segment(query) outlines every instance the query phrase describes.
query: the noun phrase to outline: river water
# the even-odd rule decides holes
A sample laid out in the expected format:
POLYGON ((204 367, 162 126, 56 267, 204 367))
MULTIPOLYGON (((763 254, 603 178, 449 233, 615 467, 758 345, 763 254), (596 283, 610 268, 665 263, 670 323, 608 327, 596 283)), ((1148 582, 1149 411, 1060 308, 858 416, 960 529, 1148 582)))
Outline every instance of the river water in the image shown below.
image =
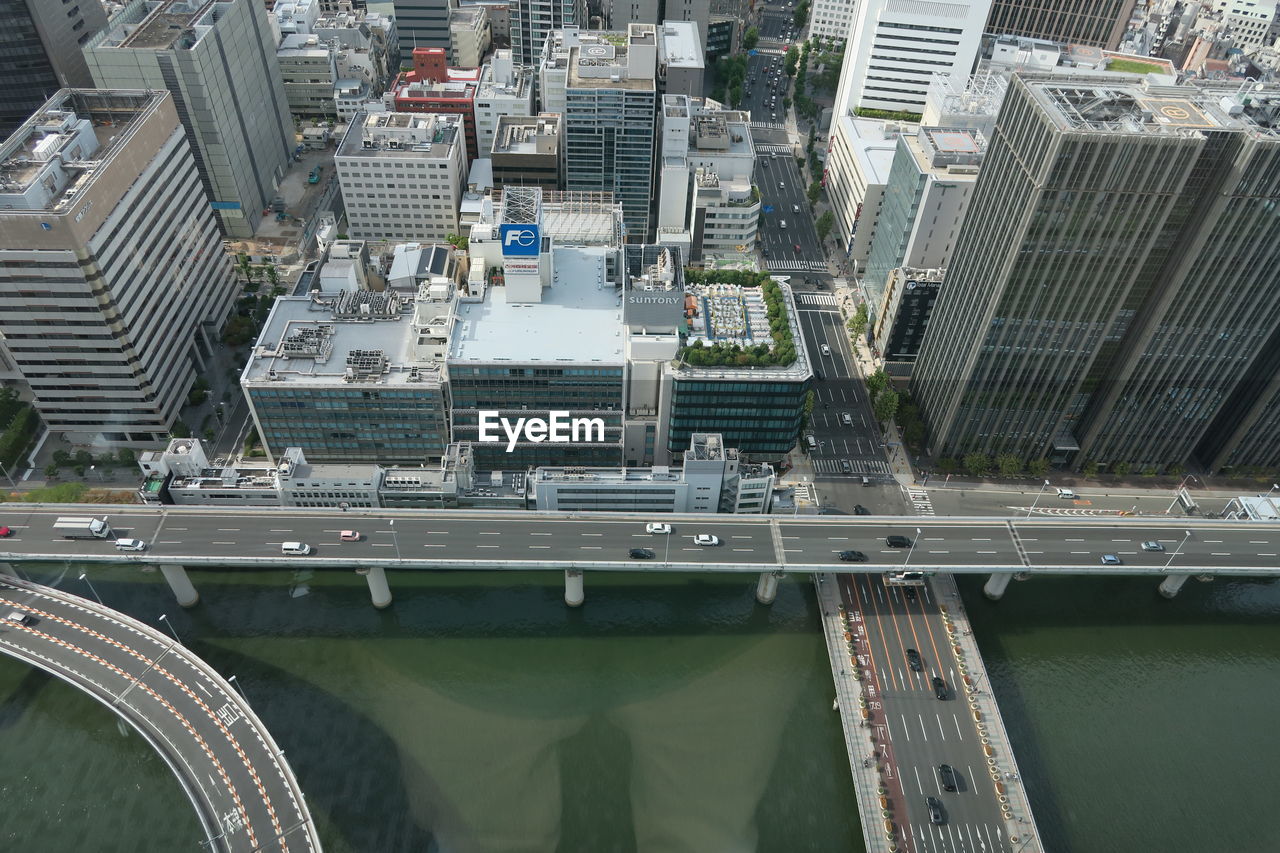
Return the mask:
MULTIPOLYGON (((351 574, 192 572, 203 603, 189 614, 178 609, 158 575, 98 567, 91 577, 104 602, 154 624, 165 612, 187 644, 243 687, 294 766, 328 851, 592 851, 861 851, 861 834, 812 591, 803 580, 784 581, 772 608, 754 604, 754 577, 588 573, 584 607, 565 608, 560 573, 391 573, 395 604, 383 613, 371 608, 363 580, 351 574)), ((961 583, 1047 847, 1054 851, 1273 851, 1267 779, 1280 760, 1273 722, 1280 694, 1280 585, 1192 581, 1173 603, 1157 597, 1153 581, 1045 580, 1013 585, 999 605, 982 600, 978 579, 961 583)), ((0 850, 198 851, 201 833, 189 805, 163 762, 92 699, 7 657, 0 662, 0 850)), ((43 568, 33 577, 87 595, 78 574, 43 568)))

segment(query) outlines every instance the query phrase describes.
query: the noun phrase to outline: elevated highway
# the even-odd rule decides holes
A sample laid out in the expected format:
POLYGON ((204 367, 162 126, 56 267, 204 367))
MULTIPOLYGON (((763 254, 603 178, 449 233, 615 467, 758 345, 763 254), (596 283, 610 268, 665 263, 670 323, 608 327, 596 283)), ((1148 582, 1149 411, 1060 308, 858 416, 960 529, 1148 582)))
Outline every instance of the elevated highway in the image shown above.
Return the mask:
POLYGON ((171 637, 121 613, 54 589, 0 574, 0 618, 16 612, 24 619, 0 619, 0 651, 45 671, 88 693, 140 733, 171 768, 196 810, 206 836, 204 847, 225 853, 260 851, 303 853, 321 850, 310 815, 294 775, 266 728, 228 682, 201 659, 171 637))
POLYGON ((9 506, 3 520, 15 534, 0 541, 0 561, 138 563, 160 566, 184 605, 194 604, 197 597, 182 571, 186 567, 262 568, 272 566, 355 569, 367 574, 378 606, 389 604, 384 569, 463 569, 601 571, 693 571, 761 573, 834 571, 869 572, 909 570, 993 575, 987 593, 998 598, 1013 574, 1166 575, 1162 591, 1172 596, 1185 578, 1193 575, 1280 576, 1280 523, 1234 520, 1070 517, 1054 519, 867 516, 763 517, 712 515, 650 517, 636 514, 575 514, 460 510, 342 511, 337 510, 185 507, 9 506), (143 552, 117 550, 110 540, 68 540, 53 529, 60 515, 108 516, 116 535, 142 539, 148 546, 143 552), (306 542, 313 550, 308 556, 284 556, 281 542, 306 542), (668 536, 645 533, 645 521, 667 521, 674 529, 668 536), (714 534, 721 542, 713 548, 695 544, 696 534, 714 534), (863 552, 866 562, 841 562, 839 553, 850 550, 863 552), (912 547, 888 547, 886 536, 907 536, 912 547), (339 542, 343 529, 361 532, 361 541, 339 542), (651 549, 652 559, 631 559, 632 548, 651 549), (1144 551, 1145 542, 1156 542, 1162 550, 1144 551), (1113 555, 1120 562, 1105 565, 1103 555, 1113 555))

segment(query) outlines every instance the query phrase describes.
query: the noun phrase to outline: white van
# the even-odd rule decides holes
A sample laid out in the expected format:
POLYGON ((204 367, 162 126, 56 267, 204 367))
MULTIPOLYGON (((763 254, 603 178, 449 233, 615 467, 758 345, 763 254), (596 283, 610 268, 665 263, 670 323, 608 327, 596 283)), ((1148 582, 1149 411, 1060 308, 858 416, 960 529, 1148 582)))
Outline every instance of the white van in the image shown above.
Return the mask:
POLYGON ((1077 494, 1073 490, 1062 488, 1057 489, 1057 496, 1060 498, 1073 500, 1077 498, 1077 494))
POLYGON ((806 443, 810 450, 817 449, 818 445, 815 436, 812 434, 808 434, 806 437, 806 443))
POLYGON ((782 230, 786 230, 787 228, 787 224, 786 220, 780 220, 780 229, 782 230))
POLYGON ((283 555, 309 555, 312 549, 308 544, 300 542, 283 542, 281 545, 283 555))

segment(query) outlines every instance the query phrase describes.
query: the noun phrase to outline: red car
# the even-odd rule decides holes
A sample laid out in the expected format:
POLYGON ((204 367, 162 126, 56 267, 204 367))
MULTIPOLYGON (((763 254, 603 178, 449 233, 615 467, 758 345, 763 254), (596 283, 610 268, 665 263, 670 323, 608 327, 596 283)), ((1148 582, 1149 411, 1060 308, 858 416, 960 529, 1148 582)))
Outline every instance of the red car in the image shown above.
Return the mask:
POLYGON ((802 251, 801 246, 800 244, 795 244, 794 246, 794 250, 798 253, 802 251))
POLYGON ((14 532, 10 527, 6 526, 0 526, 0 538, 6 538, 12 536, 14 532))

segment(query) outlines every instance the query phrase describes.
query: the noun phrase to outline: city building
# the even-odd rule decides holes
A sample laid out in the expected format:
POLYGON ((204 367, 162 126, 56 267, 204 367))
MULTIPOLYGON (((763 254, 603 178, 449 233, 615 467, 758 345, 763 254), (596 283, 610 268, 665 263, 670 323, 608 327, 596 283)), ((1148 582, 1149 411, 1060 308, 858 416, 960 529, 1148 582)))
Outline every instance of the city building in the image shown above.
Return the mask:
POLYGON ((448 69, 445 49, 417 48, 413 52, 414 70, 400 75, 384 98, 395 111, 405 112, 460 115, 463 120, 468 161, 480 156, 477 137, 475 110, 475 101, 479 88, 481 70, 477 69, 448 69))
POLYGON ((747 458, 757 461, 780 462, 796 444, 813 373, 807 357, 791 291, 786 285, 777 285, 776 297, 769 296, 763 289, 708 281, 686 285, 683 303, 687 328, 677 357, 662 364, 657 442, 659 465, 690 444, 694 433, 715 431, 747 458), (782 363, 741 366, 735 360, 717 364, 714 356, 701 365, 690 356, 688 348, 714 350, 717 345, 772 352, 780 348, 770 335, 769 302, 777 305, 794 345, 781 354, 782 363))
POLYGON ((861 283, 863 298, 869 310, 869 327, 876 328, 875 320, 889 296, 885 284, 891 271, 904 266, 916 269, 946 268, 968 206, 986 147, 986 140, 980 133, 964 128, 945 128, 921 126, 913 133, 900 133, 884 191, 861 283))
POLYGON ((562 118, 559 114, 545 113, 538 116, 499 116, 490 154, 493 186, 536 186, 548 190, 559 190, 562 184, 561 162, 562 118))
POLYGON ((334 156, 350 233, 356 239, 442 241, 459 231, 458 211, 468 172, 462 136, 463 123, 460 115, 362 112, 353 119, 334 156))
POLYGON ((1270 45, 1276 39, 1277 13, 1277 0, 1216 0, 1215 9, 1222 11, 1222 19, 1228 29, 1233 47, 1249 53, 1265 44, 1270 45))
POLYGON ((533 116, 534 93, 533 74, 531 68, 514 66, 511 50, 503 49, 494 52, 492 59, 481 68, 478 88, 475 94, 473 105, 479 156, 484 156, 492 149, 498 120, 503 116, 533 116))
POLYGON ((958 2, 901 2, 897 0, 864 0, 854 15, 834 105, 834 114, 838 118, 856 110, 876 110, 920 114, 924 106, 931 75, 938 72, 965 77, 972 72, 991 0, 962 0, 958 2))
POLYGON ((321 42, 318 36, 306 34, 285 35, 275 53, 290 111, 293 115, 309 118, 336 117, 335 93, 339 79, 335 55, 329 44, 321 42))
POLYGON ((1019 35, 1052 41, 1098 47, 1110 50, 1117 50, 1133 14, 1136 0, 992 0, 986 30, 995 33, 1019 35))
POLYGON ((564 113, 566 188, 570 191, 603 191, 613 193, 623 206, 628 242, 646 242, 650 233, 650 209, 653 198, 656 112, 657 34, 655 25, 630 24, 626 33, 601 33, 603 43, 585 44, 569 48, 564 113))
POLYGON ((75 445, 139 446, 165 439, 174 425, 196 376, 210 369, 213 344, 235 296, 235 279, 172 98, 165 91, 61 90, 0 145, 0 350, 30 390, 36 409, 52 433, 75 445))
POLYGON ((457 0, 457 8, 466 8, 477 7, 484 8, 489 26, 492 46, 496 48, 512 48, 511 33, 510 4, 505 0, 457 0))
POLYGON ((677 513, 732 513, 763 514, 769 511, 776 474, 770 465, 743 463, 735 448, 725 448, 719 435, 698 433, 693 436, 692 447, 684 451, 683 467, 675 469, 665 466, 621 468, 539 467, 533 473, 531 484, 535 508, 539 511, 677 513))
POLYGON ((1280 90, 1273 86, 1139 86, 1118 81, 1013 78, 916 362, 911 388, 924 414, 933 455, 957 457, 971 452, 1072 464, 1133 465, 1137 471, 1198 463, 1208 469, 1273 464, 1279 439, 1274 381, 1280 325, 1280 222, 1270 213, 1280 199, 1280 90))
POLYGON ((660 49, 659 74, 664 94, 680 94, 692 97, 700 97, 704 87, 705 65, 703 45, 698 24, 690 21, 668 20, 663 22, 660 31, 660 49))
POLYGON ((916 125, 842 115, 836 120, 827 161, 826 189, 836 221, 833 232, 845 250, 850 271, 861 271, 865 266, 876 231, 883 197, 900 136, 915 133, 916 125))
POLYGON ((753 183, 755 156, 747 114, 711 106, 704 100, 669 94, 662 98, 662 149, 657 220, 658 242, 683 247, 691 261, 701 261, 706 253, 739 252, 755 243, 762 200, 753 183))
POLYGON ((394 0, 394 16, 401 46, 409 50, 421 48, 437 48, 448 51, 450 44, 450 0, 394 0))
POLYGON ((371 462, 418 465, 441 459, 449 442, 445 380, 440 343, 457 294, 443 286, 417 300, 404 298, 399 292, 341 291, 333 295, 288 296, 277 299, 240 378, 258 434, 269 459, 280 460, 286 448, 298 448, 315 462, 371 462))
POLYGON ((926 270, 904 267, 891 270, 887 277, 882 301, 870 326, 870 336, 878 353, 882 356, 885 371, 891 378, 900 380, 909 378, 945 276, 945 270, 937 269, 926 270))
POLYGON ((994 128, 996 116, 1003 101, 1008 84, 1009 74, 983 69, 971 76, 957 77, 936 73, 931 80, 921 123, 927 126, 966 128, 989 138, 994 128))
POLYGON ((621 238, 620 214, 614 202, 591 195, 544 193, 540 188, 506 186, 496 216, 472 227, 469 243, 472 275, 468 282, 468 299, 460 300, 449 346, 448 366, 453 440, 471 442, 479 470, 521 470, 542 465, 615 466, 623 462, 621 441, 625 363, 620 302, 616 279, 621 238), (549 423, 555 411, 570 419, 599 420, 599 429, 575 430, 565 442, 546 442, 523 435, 511 445, 495 423, 495 438, 488 441, 480 420, 483 411, 505 418, 539 418, 549 423), (512 234, 529 235, 528 240, 514 241, 512 234))
POLYGON ((809 21, 810 35, 828 39, 845 40, 849 35, 854 13, 859 0, 813 0, 809 21))
POLYGON ((481 5, 454 7, 450 12, 450 53, 452 65, 456 67, 469 68, 479 67, 484 60, 492 42, 492 29, 486 7, 481 5))
POLYGON ((226 235, 236 237, 251 237, 285 173, 296 143, 294 128, 276 56, 276 44, 262 4, 256 0, 136 0, 114 17, 110 26, 87 43, 83 53, 97 86, 105 88, 167 89, 173 97, 210 203, 226 235))
POLYGON ((0 60, 0 138, 6 137, 38 110, 53 93, 62 88, 87 88, 94 84, 80 48, 108 23, 102 7, 98 2, 86 2, 67 9, 64 4, 55 5, 47 0, 0 0, 0 21, 4 22, 5 32, 3 54, 0 60))
MULTIPOLYGON (((515 62, 519 65, 533 65, 538 59, 550 34, 554 31, 570 27, 584 28, 588 25, 586 0, 511 0, 509 6, 511 46, 515 62)), ((542 109, 546 111, 554 111, 543 104, 542 109)))
POLYGON ((218 459, 210 460, 200 439, 173 439, 164 451, 148 451, 139 455, 139 466, 145 479, 137 494, 140 501, 148 505, 267 506, 340 508, 420 507, 453 507, 477 504, 479 500, 469 500, 476 485, 468 446, 450 445, 439 464, 410 467, 390 467, 372 463, 310 463, 301 448, 287 448, 277 461, 245 459, 233 465, 218 459))

